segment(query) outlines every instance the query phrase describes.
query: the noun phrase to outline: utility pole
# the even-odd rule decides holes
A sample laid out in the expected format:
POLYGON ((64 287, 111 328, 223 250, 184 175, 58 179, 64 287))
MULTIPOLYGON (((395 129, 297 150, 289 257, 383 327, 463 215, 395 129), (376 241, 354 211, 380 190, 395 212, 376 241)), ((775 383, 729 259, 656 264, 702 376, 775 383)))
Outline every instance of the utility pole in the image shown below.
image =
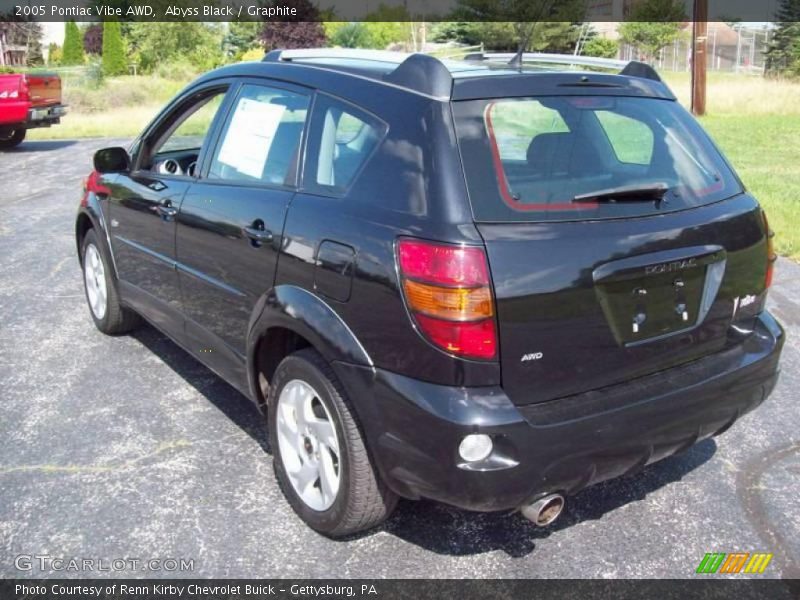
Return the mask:
POLYGON ((693 15, 692 50, 691 107, 693 114, 700 116, 704 115, 706 110, 706 88, 707 52, 708 0, 694 0, 693 15))

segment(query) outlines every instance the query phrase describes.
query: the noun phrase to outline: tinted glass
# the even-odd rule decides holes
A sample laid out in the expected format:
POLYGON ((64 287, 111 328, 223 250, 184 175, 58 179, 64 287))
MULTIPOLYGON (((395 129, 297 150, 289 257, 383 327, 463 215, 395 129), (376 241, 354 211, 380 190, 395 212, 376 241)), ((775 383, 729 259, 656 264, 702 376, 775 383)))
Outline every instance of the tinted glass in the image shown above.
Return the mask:
POLYGON ((244 182, 261 182, 280 186, 294 184, 300 146, 309 100, 307 96, 281 89, 252 85, 245 85, 234 103, 216 148, 207 178, 244 182))
POLYGON ((315 114, 307 170, 308 188, 327 192, 342 192, 350 185, 375 148, 385 132, 385 125, 373 117, 348 104, 326 96, 320 96, 315 107, 315 114))
POLYGON ((468 101, 454 103, 456 125, 474 214, 477 221, 529 221, 609 218, 641 215, 683 209, 721 200, 741 192, 739 183, 707 136, 688 113, 677 103, 658 99, 603 96, 574 96, 468 101), (651 188, 655 185, 666 185, 667 191, 660 199, 651 194, 593 197, 592 194, 620 188, 651 188))

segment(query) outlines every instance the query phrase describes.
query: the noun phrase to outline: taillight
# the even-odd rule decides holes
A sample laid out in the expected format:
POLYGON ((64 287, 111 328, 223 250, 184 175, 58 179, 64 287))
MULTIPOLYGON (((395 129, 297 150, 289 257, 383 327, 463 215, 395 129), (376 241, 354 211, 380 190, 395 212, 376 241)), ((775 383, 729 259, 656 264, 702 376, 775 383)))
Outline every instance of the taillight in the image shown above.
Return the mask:
POLYGON ((19 80, 20 81, 19 86, 19 99, 25 101, 29 100, 29 89, 27 77, 26 75, 22 75, 19 80))
POLYGON ((775 232, 770 229, 766 213, 762 211, 767 239, 767 263, 765 281, 765 288, 767 289, 772 285, 775 261, 777 261, 777 256, 774 250, 774 240, 775 232))
POLYGON ((83 182, 83 196, 80 205, 84 207, 88 205, 88 194, 93 193, 97 195, 110 195, 111 191, 108 187, 102 184, 101 179, 101 174, 94 169, 87 178, 83 182))
POLYGON ((435 345, 450 353, 468 358, 491 359, 497 356, 497 336, 494 315, 494 303, 491 292, 488 265, 484 250, 478 247, 441 244, 408 239, 400 239, 397 246, 399 270, 401 274, 404 297, 420 331, 435 345))

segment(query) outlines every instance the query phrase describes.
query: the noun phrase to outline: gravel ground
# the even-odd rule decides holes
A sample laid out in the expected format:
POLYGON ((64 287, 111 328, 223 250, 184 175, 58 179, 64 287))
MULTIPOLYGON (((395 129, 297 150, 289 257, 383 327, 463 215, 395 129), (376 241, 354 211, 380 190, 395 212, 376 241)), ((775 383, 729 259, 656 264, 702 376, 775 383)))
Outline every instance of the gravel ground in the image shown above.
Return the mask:
MULTIPOLYGON (((537 529, 516 514, 473 514, 428 502, 404 502, 381 529, 346 541, 331 541, 312 532, 294 516, 275 484, 265 427, 248 401, 154 329, 146 326, 131 336, 109 338, 94 329, 85 302, 72 232, 81 179, 89 172, 93 151, 115 140, 29 142, 0 156, 0 407, 0 576, 78 576, 49 567, 20 572, 14 565, 17 555, 93 558, 193 558, 194 571, 182 575, 209 577, 661 577, 691 577, 705 552, 766 551, 776 555, 764 576, 800 577, 800 418, 796 393, 800 384, 800 265, 780 260, 770 306, 787 329, 782 378, 771 399, 721 437, 702 442, 684 454, 655 464, 638 475, 599 485, 569 499, 565 514, 551 529, 537 529)), ((117 576, 176 576, 173 572, 141 570, 121 570, 117 576)))

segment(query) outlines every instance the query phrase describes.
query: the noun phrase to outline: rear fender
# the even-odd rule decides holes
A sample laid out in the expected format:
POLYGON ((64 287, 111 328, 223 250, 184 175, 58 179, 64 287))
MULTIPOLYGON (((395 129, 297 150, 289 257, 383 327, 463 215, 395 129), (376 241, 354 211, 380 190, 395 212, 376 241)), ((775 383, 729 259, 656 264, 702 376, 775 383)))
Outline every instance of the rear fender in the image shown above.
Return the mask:
POLYGON ((373 362, 359 341, 347 325, 329 304, 314 294, 299 287, 291 285, 281 285, 272 289, 258 301, 251 317, 247 346, 247 362, 248 384, 252 398, 258 398, 258 362, 256 354, 260 342, 269 343, 269 330, 275 328, 285 328, 304 338, 329 362, 338 361, 373 368, 373 362))

